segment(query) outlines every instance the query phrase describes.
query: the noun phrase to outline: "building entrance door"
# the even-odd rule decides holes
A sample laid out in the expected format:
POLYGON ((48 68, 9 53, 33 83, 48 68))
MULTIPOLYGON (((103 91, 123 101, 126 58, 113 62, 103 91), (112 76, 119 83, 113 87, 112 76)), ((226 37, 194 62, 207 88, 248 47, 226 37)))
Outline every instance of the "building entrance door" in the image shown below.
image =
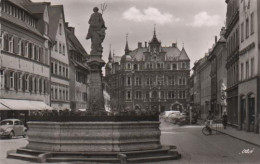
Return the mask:
POLYGON ((245 96, 241 96, 241 100, 240 104, 241 108, 241 128, 242 126, 245 131, 245 127, 243 127, 244 125, 243 124, 245 123, 246 119, 246 101, 245 96))
POLYGON ((255 115, 255 99, 253 94, 252 94, 248 96, 248 101, 249 117, 249 131, 254 131, 255 115))

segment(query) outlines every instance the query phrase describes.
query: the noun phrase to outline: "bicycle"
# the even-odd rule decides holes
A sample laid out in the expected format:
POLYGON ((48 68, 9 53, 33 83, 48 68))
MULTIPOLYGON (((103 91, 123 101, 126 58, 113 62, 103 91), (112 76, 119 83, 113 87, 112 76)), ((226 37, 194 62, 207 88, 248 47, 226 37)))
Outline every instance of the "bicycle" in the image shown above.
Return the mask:
POLYGON ((210 128, 211 122, 213 120, 206 120, 205 123, 205 127, 202 128, 202 133, 207 136, 212 134, 212 128, 210 128))

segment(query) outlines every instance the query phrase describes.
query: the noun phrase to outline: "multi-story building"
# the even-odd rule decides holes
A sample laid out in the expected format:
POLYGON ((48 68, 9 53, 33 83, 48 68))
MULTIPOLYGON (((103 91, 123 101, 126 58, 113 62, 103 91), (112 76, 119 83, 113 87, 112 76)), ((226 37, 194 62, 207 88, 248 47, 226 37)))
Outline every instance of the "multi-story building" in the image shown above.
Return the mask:
POLYGON ((201 118, 205 119, 210 111, 211 112, 212 112, 210 104, 211 96, 211 79, 210 75, 211 71, 211 65, 209 61, 208 60, 208 52, 199 62, 199 64, 197 70, 199 72, 200 90, 200 112, 201 118))
POLYGON ((85 63, 87 60, 88 55, 87 53, 75 35, 75 28, 73 27, 69 27, 67 22, 66 24, 65 22, 65 30, 67 38, 67 42, 69 54, 69 64, 70 88, 69 86, 70 92, 70 109, 72 110, 83 109, 87 109, 88 107, 87 100, 88 90, 87 83, 87 75, 89 70, 85 63))
POLYGON ((226 39, 224 38, 225 30, 224 26, 221 30, 220 35, 220 39, 218 40, 216 35, 215 38, 215 43, 209 55, 208 59, 211 63, 211 74, 210 72, 211 79, 211 100, 210 105, 211 103, 211 109, 213 112, 216 118, 220 118, 223 114, 223 112, 226 112, 226 93, 225 93, 227 73, 226 72, 226 39))
POLYGON ((201 102, 201 89, 200 74, 197 68, 198 68, 200 61, 196 61, 194 64, 193 71, 193 93, 194 97, 193 106, 193 111, 196 111, 197 112, 199 117, 201 118, 201 110, 200 106, 201 102))
POLYGON ((57 110, 70 109, 70 93, 69 84, 70 86, 69 79, 70 75, 69 68, 69 62, 67 45, 65 29, 65 21, 63 7, 62 5, 59 5, 55 6, 49 6, 49 12, 48 14, 51 19, 50 18, 49 36, 53 43, 54 41, 54 45, 51 50, 51 106, 57 110))
POLYGON ((106 75, 105 79, 110 86, 111 106, 112 110, 115 109, 132 109, 136 110, 143 109, 152 109, 160 111, 169 110, 173 109, 183 111, 187 109, 187 101, 189 89, 188 86, 188 80, 190 76, 190 60, 183 46, 182 51, 177 47, 177 43, 173 43, 171 47, 163 47, 156 36, 155 30, 152 40, 148 44, 146 41, 144 47, 139 41, 138 46, 134 51, 129 51, 128 42, 126 42, 125 53, 121 58, 120 62, 114 62, 111 57, 106 67, 106 75))
MULTIPOLYGON (((239 6, 240 0, 226 0, 227 5, 226 22, 226 33, 225 33, 227 52, 227 61, 226 65, 227 73, 227 108, 228 122, 233 125, 236 126, 238 125, 238 74, 238 70, 239 48, 239 31, 240 27, 239 20, 239 6)), ((241 28, 244 28, 244 25, 241 25, 241 28)))
POLYGON ((258 133, 259 131, 260 95, 260 65, 259 48, 260 30, 259 32, 260 23, 259 19, 260 13, 260 2, 257 0, 240 0, 239 3, 239 15, 240 35, 239 58, 239 75, 238 96, 239 94, 238 103, 238 124, 239 128, 247 131, 254 132, 258 133))
POLYGON ((50 99, 49 89, 50 87, 49 79, 50 75, 49 62, 51 41, 48 38, 48 27, 50 23, 48 15, 48 3, 33 3, 28 0, 2 0, 0 3, 0 48, 0 107, 2 119, 9 117, 20 117, 16 111, 25 111, 21 116, 25 116, 28 114, 28 110, 36 110, 49 109, 50 99), (3 108, 8 111, 2 112, 3 108))

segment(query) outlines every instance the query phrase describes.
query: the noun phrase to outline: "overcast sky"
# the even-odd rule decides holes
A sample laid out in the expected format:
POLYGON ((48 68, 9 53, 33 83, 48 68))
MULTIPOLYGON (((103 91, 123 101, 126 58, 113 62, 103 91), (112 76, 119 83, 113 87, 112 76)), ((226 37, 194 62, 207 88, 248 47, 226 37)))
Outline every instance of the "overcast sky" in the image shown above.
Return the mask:
POLYGON ((69 22, 69 25, 75 27, 75 31, 76 35, 89 54, 91 41, 85 39, 89 25, 88 24, 89 17, 93 13, 92 9, 96 6, 100 8, 100 4, 105 2, 108 6, 103 15, 107 27, 106 36, 103 44, 104 50, 103 55, 103 59, 107 61, 109 50, 109 44, 111 44, 116 56, 122 56, 124 52, 125 42, 127 32, 129 36, 128 39, 130 49, 135 49, 137 46, 137 42, 144 42, 152 39, 154 24, 156 24, 157 39, 161 40, 163 46, 168 46, 177 41, 179 49, 182 49, 183 44, 191 60, 191 65, 192 67, 194 62, 205 55, 205 54, 214 42, 215 35, 219 36, 220 28, 225 25, 226 5, 225 0, 32 0, 40 2, 45 1, 50 2, 54 5, 63 3, 65 12, 65 21, 69 22))

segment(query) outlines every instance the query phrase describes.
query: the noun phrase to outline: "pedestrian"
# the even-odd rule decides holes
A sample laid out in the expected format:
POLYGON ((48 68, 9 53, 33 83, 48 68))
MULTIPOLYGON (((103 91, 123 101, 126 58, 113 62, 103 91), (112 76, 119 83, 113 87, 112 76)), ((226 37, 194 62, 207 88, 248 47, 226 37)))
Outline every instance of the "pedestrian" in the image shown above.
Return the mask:
POLYGON ((222 117, 222 123, 225 130, 227 126, 227 115, 225 111, 222 117))

